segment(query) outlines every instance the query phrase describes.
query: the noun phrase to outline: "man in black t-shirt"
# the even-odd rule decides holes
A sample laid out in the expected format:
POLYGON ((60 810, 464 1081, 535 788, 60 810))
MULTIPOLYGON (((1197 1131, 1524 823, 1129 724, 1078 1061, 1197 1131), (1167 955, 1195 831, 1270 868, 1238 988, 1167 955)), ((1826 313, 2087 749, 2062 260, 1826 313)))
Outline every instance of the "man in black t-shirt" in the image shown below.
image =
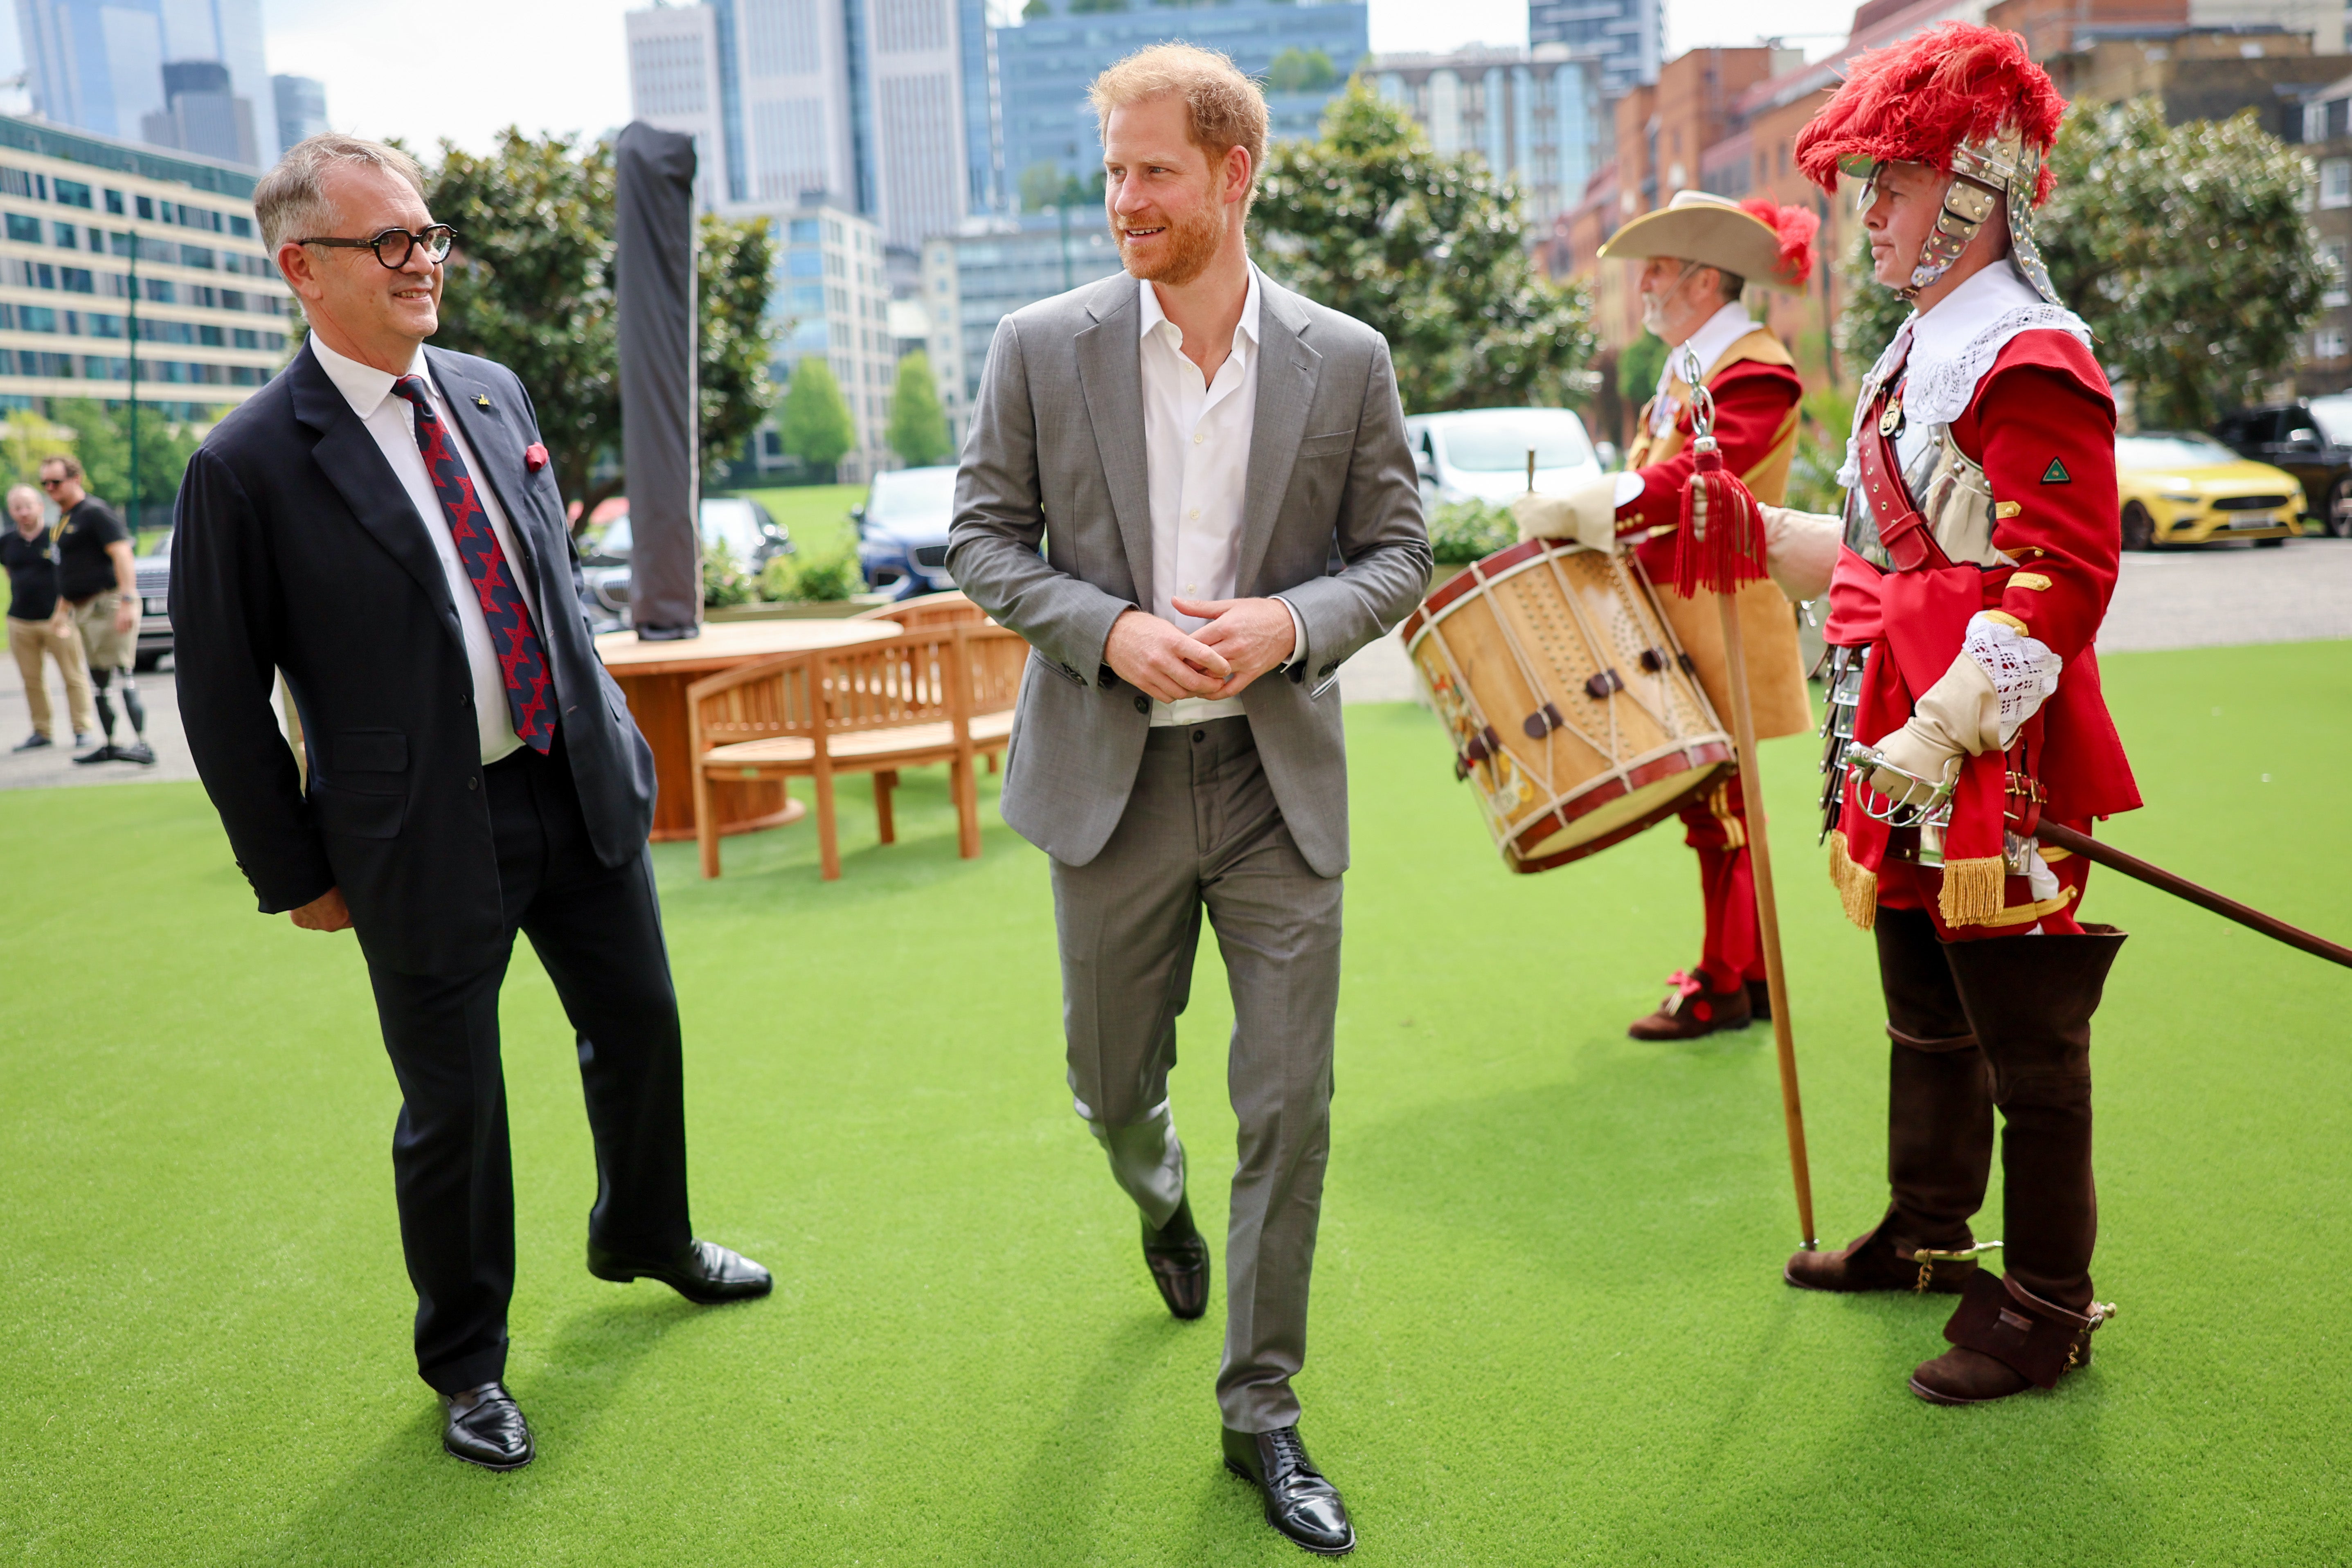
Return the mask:
POLYGON ((48 747, 59 740, 44 679, 44 655, 57 663, 65 680, 77 747, 84 750, 98 743, 90 685, 79 643, 58 591, 56 560, 40 496, 31 486, 18 485, 7 491, 6 501, 11 526, 0 527, 0 564, 7 574, 11 595, 6 615, 7 643, 20 671, 33 725, 32 733, 12 750, 22 752, 48 747))
POLYGON ((73 457, 61 455, 45 458, 40 468, 40 484, 62 511, 57 532, 59 593, 70 606, 93 679, 102 744, 75 760, 78 765, 121 760, 152 765, 156 759, 144 740, 145 711, 133 676, 141 602, 136 587, 133 543, 121 519, 83 488, 81 465, 73 457), (135 735, 130 746, 114 745, 114 712, 110 692, 119 692, 135 735))

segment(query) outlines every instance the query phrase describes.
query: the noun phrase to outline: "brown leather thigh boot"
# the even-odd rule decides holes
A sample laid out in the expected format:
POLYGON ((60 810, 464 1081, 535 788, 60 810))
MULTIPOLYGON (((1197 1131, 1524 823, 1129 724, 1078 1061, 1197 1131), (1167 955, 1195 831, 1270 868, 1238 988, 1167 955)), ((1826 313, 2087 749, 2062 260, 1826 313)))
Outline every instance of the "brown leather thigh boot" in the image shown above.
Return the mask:
POLYGON ((1916 1260, 1916 1248, 1963 1251, 1973 1243, 1969 1222, 1983 1203, 1992 1150, 1992 1093, 1990 1079, 1932 921, 1924 911, 1881 909, 1875 925, 1890 1041, 1888 1139, 1889 1208, 1877 1226, 1838 1253, 1796 1253, 1783 1273, 1790 1284, 1830 1290, 1909 1289, 1957 1294, 1978 1267, 1973 1259, 1916 1260))
POLYGON ((2088 1334, 2105 1315, 2094 1307, 2090 1266, 2096 1233, 2089 1024, 2124 935, 2111 928, 2088 926, 2081 935, 2049 934, 1950 944, 1946 952, 1992 1074, 1994 1100, 2003 1115, 2005 1302, 1964 1303, 1946 1330, 1956 1349, 1917 1369, 1913 1389, 1938 1402, 1976 1402, 2054 1383, 2059 1374, 2088 1359, 2088 1334))

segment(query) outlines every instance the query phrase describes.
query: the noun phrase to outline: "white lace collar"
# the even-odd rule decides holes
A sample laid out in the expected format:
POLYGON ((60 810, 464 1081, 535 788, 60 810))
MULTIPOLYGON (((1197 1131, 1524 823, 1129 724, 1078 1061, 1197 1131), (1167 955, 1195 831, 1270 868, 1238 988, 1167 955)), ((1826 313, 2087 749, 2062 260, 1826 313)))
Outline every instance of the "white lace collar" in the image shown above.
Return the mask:
POLYGON ((1668 396, 1669 386, 1679 379, 1686 351, 1696 358, 1703 375, 1727 349, 1756 328, 1757 323, 1741 301, 1727 302, 1681 345, 1668 347, 1654 392, 1652 434, 1661 436, 1673 427, 1679 416, 1680 404, 1668 396))
POLYGON ((1867 376, 1855 406, 1855 422, 1837 483, 1850 489, 1860 480, 1856 444, 1879 385, 1899 363, 1902 366, 1904 413, 1912 424, 1929 426, 1948 425, 1968 408, 1981 380, 2011 340, 2027 330, 2058 330, 2069 332, 2088 347, 2093 340, 2089 327, 2071 310, 2045 302, 2011 265, 1994 265, 1971 276, 1927 312, 1913 311, 1867 376))

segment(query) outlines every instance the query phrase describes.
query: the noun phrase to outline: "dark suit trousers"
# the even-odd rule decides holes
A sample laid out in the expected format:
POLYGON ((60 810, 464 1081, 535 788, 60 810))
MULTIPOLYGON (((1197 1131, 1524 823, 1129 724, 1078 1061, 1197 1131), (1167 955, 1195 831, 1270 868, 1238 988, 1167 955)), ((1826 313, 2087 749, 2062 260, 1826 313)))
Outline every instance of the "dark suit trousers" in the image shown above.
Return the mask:
POLYGON ((483 770, 502 889, 505 935, 497 962, 467 974, 416 975, 370 967, 383 1033, 404 1096, 392 1151, 404 1251, 418 1302, 414 1333, 420 1376, 445 1394, 503 1377, 515 1265, 513 1194, 498 1016, 499 994, 518 930, 529 937, 572 1024, 597 1163, 598 1194, 587 1226, 593 1242, 634 1259, 667 1260, 689 1243, 679 1027, 649 858, 643 854, 618 869, 604 868, 593 851, 560 736, 549 759, 524 748, 483 770))

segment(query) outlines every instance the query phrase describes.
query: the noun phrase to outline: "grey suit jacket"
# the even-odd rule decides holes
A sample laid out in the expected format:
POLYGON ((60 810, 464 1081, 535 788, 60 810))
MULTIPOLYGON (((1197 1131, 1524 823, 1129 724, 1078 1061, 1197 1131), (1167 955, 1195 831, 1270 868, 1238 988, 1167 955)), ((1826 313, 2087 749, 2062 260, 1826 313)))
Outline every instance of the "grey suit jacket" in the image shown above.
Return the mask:
MULTIPOLYGON (((1110 626, 1124 610, 1151 605, 1151 525, 1148 501, 1137 280, 1122 274, 1025 308, 1001 321, 992 343, 959 470, 949 562, 960 588, 1034 648, 1018 703, 1000 807, 1008 825, 1060 861, 1084 866, 1100 852, 1126 808, 1149 726, 1150 699, 1118 679, 1101 659, 1110 626)), ((1344 741, 1335 673, 1349 656, 1402 620, 1425 591, 1433 562, 1388 347, 1379 332, 1262 279, 1255 418, 1245 482, 1237 594, 1287 599, 1305 627, 1307 658, 1288 673, 1261 676, 1242 697, 1275 797, 1301 854, 1320 876, 1339 876, 1349 859, 1344 741)))

